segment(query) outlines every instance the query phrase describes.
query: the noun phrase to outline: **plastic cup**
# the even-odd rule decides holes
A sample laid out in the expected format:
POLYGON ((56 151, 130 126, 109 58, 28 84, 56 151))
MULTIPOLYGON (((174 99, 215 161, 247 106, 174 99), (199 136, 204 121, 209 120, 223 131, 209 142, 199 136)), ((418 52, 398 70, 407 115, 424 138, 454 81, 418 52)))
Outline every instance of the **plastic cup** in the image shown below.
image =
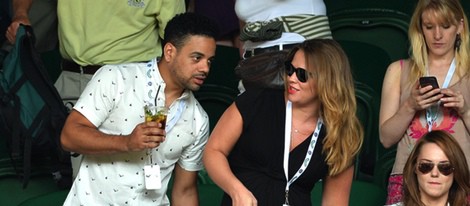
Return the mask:
POLYGON ((161 129, 165 129, 168 112, 168 108, 161 106, 146 106, 144 107, 145 115, 145 121, 147 122, 154 121, 160 123, 161 123, 162 126, 161 129))

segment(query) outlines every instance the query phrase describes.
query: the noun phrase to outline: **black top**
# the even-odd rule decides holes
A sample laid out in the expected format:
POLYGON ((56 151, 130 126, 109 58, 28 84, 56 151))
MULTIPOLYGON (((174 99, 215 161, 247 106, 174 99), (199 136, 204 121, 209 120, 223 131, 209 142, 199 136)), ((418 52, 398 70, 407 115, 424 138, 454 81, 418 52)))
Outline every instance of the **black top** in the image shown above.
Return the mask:
MULTIPOLYGON (((285 188, 287 183, 283 168, 284 141, 285 121, 285 110, 284 91, 271 89, 265 90, 254 90, 246 91, 236 99, 235 103, 241 114, 243 121, 243 132, 228 157, 229 164, 236 177, 251 191, 256 198, 259 206, 273 206, 277 205, 281 206, 285 200, 285 188)), ((310 193, 317 181, 324 178, 327 174, 328 168, 325 162, 325 156, 322 152, 323 144, 323 140, 325 136, 325 126, 323 126, 320 133, 312 158, 305 172, 290 186, 289 197, 289 204, 295 206, 311 205, 310 193)), ((289 180, 297 171, 303 162, 311 140, 311 136, 290 152, 289 161, 289 180)), ((225 193, 221 205, 231 205, 231 198, 225 193)))

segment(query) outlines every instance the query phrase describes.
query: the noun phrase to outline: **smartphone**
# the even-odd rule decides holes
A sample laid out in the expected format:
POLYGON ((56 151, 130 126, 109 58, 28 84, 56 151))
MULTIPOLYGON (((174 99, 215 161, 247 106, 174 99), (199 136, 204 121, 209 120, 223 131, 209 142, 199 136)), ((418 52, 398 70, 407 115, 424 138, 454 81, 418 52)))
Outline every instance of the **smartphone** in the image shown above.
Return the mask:
POLYGON ((434 76, 423 76, 425 77, 420 77, 419 79, 420 85, 421 87, 425 87, 429 85, 432 85, 433 89, 439 88, 438 81, 437 83, 437 78, 434 76))

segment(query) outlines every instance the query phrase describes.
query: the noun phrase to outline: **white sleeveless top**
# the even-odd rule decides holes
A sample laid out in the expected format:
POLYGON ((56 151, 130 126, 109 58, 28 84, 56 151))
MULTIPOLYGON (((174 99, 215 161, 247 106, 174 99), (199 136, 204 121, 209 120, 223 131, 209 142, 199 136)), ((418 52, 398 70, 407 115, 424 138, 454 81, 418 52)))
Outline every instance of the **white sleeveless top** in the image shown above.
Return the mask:
MULTIPOLYGON (((282 16, 301 14, 326 15, 326 7, 323 0, 236 0, 235 9, 237 15, 239 19, 245 22, 265 21, 282 16)), ((299 34, 293 33, 283 33, 281 38, 272 41, 256 42, 246 41, 244 47, 245 49, 260 48, 281 44, 290 44, 303 42, 305 38, 299 34)))

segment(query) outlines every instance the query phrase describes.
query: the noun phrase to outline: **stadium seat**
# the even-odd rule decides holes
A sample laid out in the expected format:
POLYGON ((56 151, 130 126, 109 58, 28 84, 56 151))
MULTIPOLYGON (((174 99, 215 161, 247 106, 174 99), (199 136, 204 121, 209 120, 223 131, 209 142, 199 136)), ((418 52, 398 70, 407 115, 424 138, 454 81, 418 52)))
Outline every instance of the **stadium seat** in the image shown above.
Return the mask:
POLYGON ((208 84, 204 84, 199 91, 193 93, 196 98, 202 106, 207 113, 209 117, 210 127, 211 132, 220 117, 226 109, 231 104, 232 104, 234 100, 238 93, 238 90, 233 89, 222 85, 208 84))
POLYGON ((364 42, 352 40, 338 40, 338 42, 341 46, 347 55, 350 62, 352 72, 353 76, 356 81, 364 83, 373 89, 377 93, 379 98, 381 93, 383 79, 387 68, 391 61, 386 51, 379 47, 375 45, 364 42))
POLYGON ((69 191, 67 190, 61 190, 53 192, 52 192, 37 196, 26 200, 19 204, 18 206, 62 206, 67 196, 69 191))
MULTIPOLYGON (((399 59, 408 57, 409 43, 407 34, 410 17, 408 14, 399 11, 387 9, 363 8, 359 8, 355 9, 347 9, 328 14, 333 37, 336 40, 341 40, 358 41, 374 45, 386 51, 391 61, 394 61, 399 59)), ((367 56, 372 53, 366 52, 361 54, 367 56)))
POLYGON ((348 10, 351 9, 366 8, 387 9, 399 11, 411 16, 416 4, 417 0, 396 0, 392 1, 388 0, 329 0, 325 2, 327 9, 327 14, 334 13, 338 11, 348 10))
POLYGON ((362 147, 360 152, 356 160, 355 171, 355 175, 354 179, 372 182, 375 179, 373 178, 375 162, 378 158, 375 151, 376 143, 378 140, 378 119, 379 101, 378 96, 374 90, 368 86, 360 82, 355 82, 355 93, 357 105, 357 109, 356 114, 361 123, 363 127, 364 133, 364 139, 362 147))
POLYGON ((240 57, 238 48, 225 46, 221 45, 217 45, 216 50, 215 58, 212 62, 210 72, 206 80, 205 79, 205 84, 218 85, 230 88, 238 91, 237 86, 238 88, 238 83, 239 79, 235 75, 234 69, 238 64, 240 57))
MULTIPOLYGON (((22 202, 26 200, 53 192, 60 191, 59 187, 57 186, 55 182, 49 174, 44 176, 35 176, 31 178, 26 188, 23 188, 22 181, 15 176, 9 177, 0 177, 0 191, 2 191, 0 194, 0 205, 17 205, 22 202)), ((54 204, 45 204, 48 206, 54 204)), ((39 206, 43 206, 38 204, 37 204, 39 206)))

